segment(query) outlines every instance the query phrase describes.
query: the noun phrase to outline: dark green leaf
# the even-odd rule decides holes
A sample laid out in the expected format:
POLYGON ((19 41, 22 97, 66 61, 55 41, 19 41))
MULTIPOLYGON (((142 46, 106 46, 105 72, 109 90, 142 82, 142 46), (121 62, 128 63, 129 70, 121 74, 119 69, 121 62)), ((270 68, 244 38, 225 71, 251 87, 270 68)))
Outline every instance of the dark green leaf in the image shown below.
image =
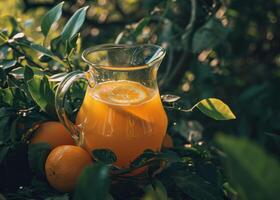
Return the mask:
POLYGON ((200 176, 204 179, 209 182, 216 187, 219 188, 222 186, 221 174, 220 173, 215 165, 209 161, 205 162, 200 162, 196 164, 196 170, 199 176, 200 176))
POLYGON ((78 40, 80 39, 80 34, 78 33, 79 34, 75 34, 70 40, 71 41, 68 41, 66 46, 66 48, 67 46, 66 51, 69 56, 73 50, 76 49, 78 40))
POLYGON ((193 52, 198 53, 204 50, 212 48, 224 41, 229 31, 229 29, 228 29, 222 25, 222 24, 217 18, 213 17, 209 20, 201 27, 194 33, 192 44, 193 52))
POLYGON ((36 144, 30 144, 28 150, 28 155, 29 165, 32 170, 32 171, 41 176, 44 176, 45 174, 45 162, 49 153, 50 153, 51 149, 50 145, 45 143, 40 143, 36 144))
POLYGON ((264 133, 268 136, 278 144, 279 144, 280 147, 280 135, 279 134, 271 133, 266 133, 268 132, 264 133))
POLYGON ((5 85, 3 84, 7 81, 7 77, 5 72, 4 69, 0 68, 0 86, 5 85))
POLYGON ((39 57, 39 60, 44 63, 47 63, 52 60, 51 59, 49 56, 43 55, 39 57))
POLYGON ((59 51, 63 51, 58 47, 60 47, 62 43, 61 36, 59 36, 51 40, 50 44, 51 48, 51 51, 56 53, 57 54, 62 53, 59 51))
POLYGON ((12 119, 14 116, 11 115, 10 117, 9 115, 7 116, 1 117, 0 120, 0 141, 6 141, 10 140, 10 123, 12 119))
POLYGON ((187 174, 183 176, 178 176, 174 177, 174 181, 178 188, 179 188, 186 194, 195 200, 223 200, 221 191, 220 191, 212 185, 204 180, 204 179, 194 174, 187 174))
POLYGON ((142 154, 131 163, 131 166, 135 167, 140 166, 144 164, 148 161, 154 158, 156 154, 154 151, 150 150, 146 150, 142 153, 144 154, 142 154))
POLYGON ((68 194, 64 194, 61 196, 57 196, 49 197, 43 200, 69 200, 70 198, 68 194))
POLYGON ((1 103, 5 103, 11 106, 13 105, 14 96, 13 95, 13 88, 7 88, 3 89, 0 89, 0 97, 1 103))
POLYGON ((109 166, 103 163, 94 163, 94 164, 87 166, 83 171, 80 177, 79 178, 78 183, 76 187, 74 198, 76 200, 105 200, 109 194, 108 193, 110 185, 109 170, 109 166))
POLYGON ((227 155, 224 160, 226 168, 226 172, 232 184, 236 189, 243 200, 252 199, 256 200, 271 199, 278 199, 280 195, 280 186, 279 182, 280 178, 280 166, 279 162, 270 155, 265 152, 261 147, 253 143, 246 139, 242 138, 237 138, 230 136, 225 136, 221 135, 216 138, 216 141, 218 144, 227 155))
POLYGON ((37 51, 47 56, 52 57, 54 56, 50 50, 40 45, 33 43, 29 46, 29 47, 35 50, 36 51, 37 51))
POLYGON ((201 112, 210 117, 216 120, 225 120, 236 119, 235 115, 232 112, 228 106, 220 100, 215 98, 207 98, 209 99, 204 99, 202 100, 193 107, 197 107, 201 112))
POLYGON ((235 199, 237 200, 238 198, 238 194, 236 190, 227 182, 226 181, 223 185, 223 187, 225 191, 227 196, 231 199, 235 199))
POLYGON ((5 158, 5 157, 7 154, 9 150, 9 147, 7 146, 1 146, 0 144, 0 164, 5 158))
POLYGON ((95 149, 97 150, 93 150, 92 153, 93 156, 96 160, 101 161, 107 164, 111 164, 117 161, 117 158, 115 154, 109 149, 95 149))
POLYGON ((5 70, 9 70, 15 66, 17 62, 16 60, 2 60, 4 61, 0 62, 0 67, 4 69, 5 70))
POLYGON ((9 75, 11 75, 16 79, 22 79, 24 76, 24 68, 20 67, 18 67, 14 69, 10 72, 9 71, 9 75))
POLYGON ((169 150, 166 149, 161 151, 157 157, 159 159, 164 160, 171 163, 174 162, 179 162, 180 160, 180 158, 176 152, 169 150))
POLYGON ((145 196, 141 199, 144 200, 167 200, 168 198, 166 190, 164 186, 160 181, 156 180, 155 180, 152 185, 148 185, 145 189, 145 196))
POLYGON ((41 23, 41 27, 42 33, 43 33, 46 38, 47 36, 49 31, 53 23, 59 20, 62 14, 62 9, 64 2, 61 2, 46 13, 43 17, 41 23))
POLYGON ((53 58, 55 57, 51 51, 43 46, 38 44, 32 43, 30 41, 24 40, 26 41, 17 42, 17 44, 21 46, 28 47, 42 54, 50 57, 53 58))
POLYGON ((88 8, 88 6, 84 7, 83 7, 77 10, 73 15, 68 21, 62 31, 61 35, 61 39, 64 41, 71 39, 79 30, 84 22, 86 16, 86 12, 88 8))
POLYGON ((17 134, 17 126, 19 119, 20 118, 17 118, 11 123, 10 132, 11 141, 15 143, 19 137, 17 134))
POLYGON ((27 67, 25 69, 24 76, 25 82, 27 85, 29 91, 33 99, 40 107, 43 111, 48 112, 51 114, 55 114, 54 103, 54 92, 50 86, 49 82, 46 76, 34 73, 35 71, 31 69, 33 68, 27 67))

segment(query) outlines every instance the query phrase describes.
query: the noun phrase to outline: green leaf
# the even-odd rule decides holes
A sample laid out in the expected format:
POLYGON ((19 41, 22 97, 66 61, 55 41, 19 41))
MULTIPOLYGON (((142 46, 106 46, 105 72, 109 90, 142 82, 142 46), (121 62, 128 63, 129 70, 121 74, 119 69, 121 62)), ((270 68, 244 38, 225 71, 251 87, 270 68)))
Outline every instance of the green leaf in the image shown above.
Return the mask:
POLYGON ((113 151, 112 151, 109 149, 95 149, 97 150, 93 150, 92 153, 93 157, 98 161, 101 161, 107 164, 111 164, 117 161, 117 158, 113 151))
POLYGON ((62 31, 61 35, 61 39, 64 41, 71 39, 79 30, 84 22, 86 16, 86 12, 88 8, 88 6, 84 7, 83 7, 77 10, 73 15, 68 21, 62 31))
POLYGON ((109 166, 103 163, 96 163, 85 167, 85 168, 79 178, 78 183, 75 190, 74 199, 77 200, 103 200, 107 198, 110 185, 109 170, 109 166))
POLYGON ((49 31, 53 23, 59 20, 62 14, 62 9, 64 2, 61 2, 46 13, 43 17, 41 23, 41 27, 42 33, 43 33, 46 38, 47 36, 49 31))
POLYGON ((204 50, 208 49, 213 48, 224 41, 227 36, 229 32, 229 29, 223 26, 221 22, 217 18, 213 17, 209 20, 201 27, 195 32, 193 37, 192 44, 193 51, 194 53, 198 53, 204 50))
POLYGON ((54 104, 54 92, 51 88, 48 80, 46 76, 40 74, 36 74, 33 72, 36 72, 29 67, 26 67, 24 73, 24 79, 29 91, 32 98, 42 110, 49 113, 49 114, 53 114, 55 113, 54 104))
POLYGON ((256 200, 271 199, 278 199, 280 195, 280 186, 279 182, 280 178, 280 163, 274 158, 270 155, 265 152, 259 145, 255 144, 244 138, 237 138, 232 136, 228 136, 220 135, 215 140, 222 149, 226 154, 226 156, 223 160, 226 168, 226 173, 231 183, 239 193, 240 199, 244 200, 248 200, 252 199, 256 200))
POLYGON ((197 107, 201 112, 210 117, 216 120, 227 120, 236 119, 235 115, 233 113, 230 109, 225 103, 218 99, 214 98, 207 98, 209 99, 204 99, 197 103, 194 107, 197 107))
POLYGON ((39 143, 35 144, 30 144, 28 150, 28 157, 29 165, 33 172, 43 177, 45 174, 45 162, 49 153, 50 153, 51 149, 50 145, 45 143, 39 143))

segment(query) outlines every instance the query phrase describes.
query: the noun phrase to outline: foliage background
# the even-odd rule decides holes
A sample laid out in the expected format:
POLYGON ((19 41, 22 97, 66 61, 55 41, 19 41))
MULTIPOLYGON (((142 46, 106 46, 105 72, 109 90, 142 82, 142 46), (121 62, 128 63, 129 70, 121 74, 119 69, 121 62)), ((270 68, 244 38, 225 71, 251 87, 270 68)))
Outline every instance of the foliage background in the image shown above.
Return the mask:
MULTIPOLYGON (((180 77, 163 84, 161 88, 162 92, 183 89, 187 99, 192 104, 205 97, 217 96, 228 103, 238 116, 237 120, 224 123, 220 123, 204 118, 198 120, 203 124, 208 124, 205 135, 210 136, 217 132, 224 132, 239 135, 245 135, 257 140, 262 144, 267 144, 265 132, 278 133, 280 128, 279 102, 280 98, 278 93, 280 72, 279 35, 279 1, 275 0, 271 1, 232 0, 225 3, 228 9, 222 7, 216 15, 223 16, 224 23, 229 25, 229 32, 226 39, 213 49, 192 55, 194 59, 198 56, 198 63, 189 59, 183 65, 184 72, 180 77)), ((135 0, 119 1, 102 1, 67 1, 66 4, 71 8, 66 8, 65 18, 84 3, 92 5, 88 13, 88 18, 82 30, 83 48, 104 43, 112 43, 120 32, 129 25, 137 22, 152 11, 157 6, 162 9, 168 1, 139 1, 135 0)), ((26 33, 39 41, 43 39, 38 31, 34 31, 39 25, 41 16, 59 1, 2 1, 0 5, 0 14, 17 16, 30 23, 31 28, 26 33)), ((190 3, 178 0, 180 1, 170 1, 165 21, 165 29, 172 29, 164 32, 164 39, 158 39, 157 43, 161 43, 168 46, 168 50, 180 53, 185 48, 179 42, 178 36, 174 40, 172 34, 182 34, 174 28, 177 24, 182 27, 188 22, 190 13, 190 3)), ((173 59, 172 70, 175 66, 177 59, 173 59)), ((198 1, 198 4, 206 4, 208 1, 198 1)), ((137 42, 142 42, 143 38, 139 37, 137 42)), ((165 68, 167 63, 164 63, 160 68, 165 68)), ((52 38, 59 33, 53 33, 52 38)), ((193 120, 197 116, 191 116, 193 120)), ((276 155, 278 151, 273 151, 276 155)))
MULTIPOLYGON (((201 137, 211 144, 216 135, 223 133, 227 135, 232 135, 246 137, 262 146, 279 161, 280 153, 279 139, 280 125, 280 95, 279 91, 280 85, 280 44, 279 27, 280 4, 279 0, 266 1, 262 0, 238 0, 218 1, 196 0, 196 19, 192 25, 195 31, 203 26, 209 13, 218 18, 222 24, 216 24, 215 19, 205 33, 199 34, 189 30, 188 26, 190 19, 193 1, 176 0, 152 1, 126 0, 122 1, 114 0, 78 1, 70 0, 65 3, 63 15, 63 19, 59 22, 62 26, 75 10, 84 5, 91 5, 81 33, 82 42, 81 49, 95 45, 105 43, 112 43, 119 37, 121 43, 136 43, 150 42, 159 44, 167 48, 167 55, 161 67, 159 75, 160 90, 162 94, 169 93, 178 95, 182 97, 182 103, 185 107, 189 108, 201 99, 211 97, 217 97, 225 101, 232 109, 237 116, 237 120, 224 122, 214 121, 202 115, 196 111, 190 114, 169 112, 170 126, 168 130, 172 133, 188 134, 192 140, 201 137), (138 30, 134 28, 143 17, 145 27, 138 30)), ((20 19, 26 27, 26 35, 32 37, 37 43, 43 43, 43 38, 39 30, 40 19, 45 12, 59 2, 50 0, 14 0, 8 1, 0 0, 0 16, 11 15, 20 19)), ((59 33, 58 24, 56 24, 49 38, 55 38, 59 33)), ((0 28, 8 26, 7 20, 0 20, 0 28)), ((174 134, 174 141, 180 144, 180 136, 174 134)))

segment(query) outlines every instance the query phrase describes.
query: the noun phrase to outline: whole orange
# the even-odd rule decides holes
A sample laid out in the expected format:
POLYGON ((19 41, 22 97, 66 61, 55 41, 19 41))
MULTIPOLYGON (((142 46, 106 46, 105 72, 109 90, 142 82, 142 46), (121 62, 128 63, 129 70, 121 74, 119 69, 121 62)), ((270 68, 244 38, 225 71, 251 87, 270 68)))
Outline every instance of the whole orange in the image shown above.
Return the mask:
POLYGON ((62 145, 52 150, 47 159, 45 165, 45 171, 47 179, 50 185, 56 189, 61 192, 69 192, 73 191, 78 178, 84 167, 92 163, 92 159, 90 155, 87 151, 80 147, 71 145, 62 145))
POLYGON ((173 140, 169 134, 166 134, 164 138, 162 146, 166 148, 172 148, 174 146, 173 141, 173 140))
POLYGON ((32 138, 30 142, 31 144, 38 143, 48 143, 51 147, 52 149, 58 146, 63 145, 74 145, 74 141, 71 136, 69 132, 61 123, 53 121, 48 121, 50 122, 45 122, 41 124, 40 124, 39 128, 35 131, 35 135, 32 138))

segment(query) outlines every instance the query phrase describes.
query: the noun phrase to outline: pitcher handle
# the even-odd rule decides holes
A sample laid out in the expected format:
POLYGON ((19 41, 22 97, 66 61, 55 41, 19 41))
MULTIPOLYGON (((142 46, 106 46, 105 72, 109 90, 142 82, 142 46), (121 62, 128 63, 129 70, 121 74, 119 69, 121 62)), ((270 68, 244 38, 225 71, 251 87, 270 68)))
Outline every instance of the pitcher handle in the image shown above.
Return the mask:
POLYGON ((68 74, 60 83, 56 91, 55 96, 55 106, 57 114, 59 119, 63 124, 69 131, 76 144, 79 145, 80 143, 80 139, 78 127, 70 121, 67 115, 64 106, 65 108, 65 96, 72 84, 78 80, 83 79, 87 80, 89 82, 87 74, 88 72, 73 71, 68 74))

